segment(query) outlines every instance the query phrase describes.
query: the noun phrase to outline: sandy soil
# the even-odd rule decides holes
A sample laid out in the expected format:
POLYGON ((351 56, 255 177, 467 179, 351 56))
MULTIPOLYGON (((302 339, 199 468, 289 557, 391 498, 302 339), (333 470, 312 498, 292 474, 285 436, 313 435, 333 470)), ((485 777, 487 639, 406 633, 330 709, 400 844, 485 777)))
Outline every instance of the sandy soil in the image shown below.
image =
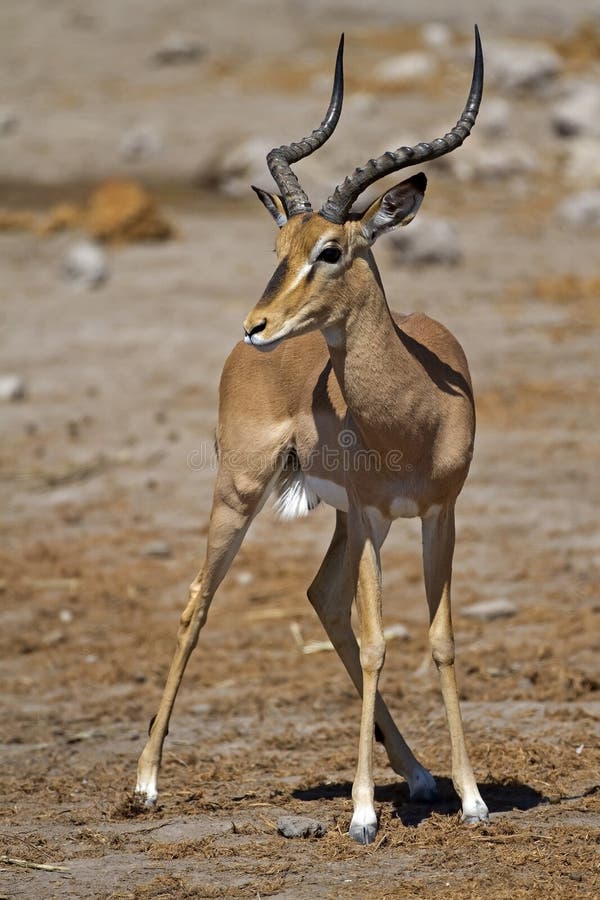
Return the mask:
MULTIPOLYGON (((443 166, 431 166, 426 210, 456 222, 466 254, 454 268, 401 268, 383 240, 377 254, 392 306, 425 310, 452 328, 468 353, 476 391, 479 419, 475 461, 459 505, 454 597, 460 687, 472 760, 492 818, 486 827, 461 827, 450 777, 449 745, 435 671, 426 666, 426 622, 416 522, 397 522, 384 548, 386 625, 406 624, 409 639, 390 641, 382 689, 410 744, 439 779, 441 799, 434 808, 414 806, 378 748, 376 778, 381 828, 375 846, 360 848, 347 838, 360 706, 334 653, 302 654, 290 626, 297 625, 305 642, 323 637, 305 595, 333 529, 333 513, 325 508, 283 528, 267 508, 255 523, 216 601, 186 676, 168 736, 158 810, 140 812, 130 804, 136 761, 162 689, 187 584, 201 562, 214 468, 211 453, 219 369, 273 268, 273 224, 253 198, 227 199, 194 186, 197 173, 223 141, 249 134, 290 140, 316 122, 323 106, 335 37, 343 24, 348 39, 348 111, 334 143, 306 174, 309 185, 323 192, 394 134, 400 143, 435 122, 452 124, 463 99, 474 2, 449 13, 428 2, 402 20, 395 4, 317 3, 118 3, 112 0, 90 10, 83 3, 4 2, 1 17, 3 102, 19 114, 19 129, 0 138, 2 207, 44 214, 54 202, 79 202, 103 177, 134 176, 152 190, 178 233, 172 241, 108 247, 110 279, 95 292, 65 282, 60 263, 76 237, 70 232, 44 237, 22 231, 0 232, 2 372, 19 372, 28 382, 25 400, 0 405, 1 572, 0 897, 386 898, 391 897, 595 897, 599 895, 600 629, 597 450, 598 232, 571 232, 555 217, 555 203, 575 188, 562 178, 559 141, 551 135, 546 112, 553 96, 512 98, 515 135, 534 142, 541 162, 532 174, 490 182, 457 182, 443 166), (449 81, 356 101, 360 83, 352 67, 367 73, 377 60, 383 34, 402 48, 419 38, 418 22, 439 16, 450 23, 464 62, 449 70, 449 81), (165 141, 161 153, 149 159, 123 163, 117 152, 121 133, 139 122, 155 122, 165 141), (179 29, 207 49, 196 64, 160 68, 148 61, 165 36, 179 29), (311 815, 329 826, 323 839, 290 842, 276 833, 279 815, 311 815), (471 602, 503 597, 518 609, 511 619, 479 622, 462 613, 471 602), (166 557, 147 556, 149 543, 167 541, 166 557), (17 867, 6 858, 59 867, 53 870, 17 867)), ((507 5, 503 15, 477 3, 481 31, 499 37, 543 32, 549 42, 571 33, 593 5, 507 5)))

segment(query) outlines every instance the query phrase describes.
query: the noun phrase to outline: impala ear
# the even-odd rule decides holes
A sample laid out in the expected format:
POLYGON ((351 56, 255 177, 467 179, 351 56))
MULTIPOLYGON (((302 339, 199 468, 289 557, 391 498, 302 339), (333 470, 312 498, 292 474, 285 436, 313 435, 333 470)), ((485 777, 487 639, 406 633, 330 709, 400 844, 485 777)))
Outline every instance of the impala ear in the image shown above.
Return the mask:
POLYGON ((279 228, 283 227, 288 222, 288 218, 282 196, 271 194, 262 189, 252 185, 252 188, 276 222, 279 228))
POLYGON ((397 227, 409 224, 417 213, 423 199, 427 182, 425 174, 420 173, 395 186, 379 197, 366 211, 360 220, 363 234, 371 244, 381 235, 397 227))

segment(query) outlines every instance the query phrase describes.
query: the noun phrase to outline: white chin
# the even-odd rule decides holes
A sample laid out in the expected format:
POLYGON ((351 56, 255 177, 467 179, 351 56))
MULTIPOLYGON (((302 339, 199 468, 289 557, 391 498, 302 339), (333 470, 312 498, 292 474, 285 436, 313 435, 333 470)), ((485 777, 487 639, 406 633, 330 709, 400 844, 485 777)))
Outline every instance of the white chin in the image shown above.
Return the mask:
POLYGON ((250 344, 260 351, 265 352, 269 352, 273 350, 282 343, 283 338, 276 339, 271 341, 262 341, 257 337, 252 338, 248 336, 245 337, 245 342, 250 344))

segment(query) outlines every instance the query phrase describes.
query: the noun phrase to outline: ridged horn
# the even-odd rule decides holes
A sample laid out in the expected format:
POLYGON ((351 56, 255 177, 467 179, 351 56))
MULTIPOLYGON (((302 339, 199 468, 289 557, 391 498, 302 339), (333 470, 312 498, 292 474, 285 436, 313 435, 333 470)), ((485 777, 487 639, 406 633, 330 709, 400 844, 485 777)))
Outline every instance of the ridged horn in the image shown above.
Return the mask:
POLYGON ((430 142, 423 142, 411 147, 401 147, 395 151, 388 151, 378 158, 369 160, 364 166, 358 168, 339 185, 320 210, 320 215, 332 223, 341 224, 346 220, 353 204, 361 193, 372 184, 384 176, 409 166, 419 165, 448 153, 460 146, 469 135, 477 117, 482 96, 484 72, 482 47, 478 28, 475 24, 475 57, 470 92, 464 109, 456 125, 447 134, 430 142))
POLYGON ((309 136, 299 141, 271 150, 267 157, 267 165, 282 195, 289 217, 306 212, 312 211, 311 205, 296 176, 292 171, 290 166, 314 152, 327 141, 335 129, 341 113, 343 100, 343 61, 344 35, 342 33, 338 47, 332 93, 328 109, 322 122, 309 136))

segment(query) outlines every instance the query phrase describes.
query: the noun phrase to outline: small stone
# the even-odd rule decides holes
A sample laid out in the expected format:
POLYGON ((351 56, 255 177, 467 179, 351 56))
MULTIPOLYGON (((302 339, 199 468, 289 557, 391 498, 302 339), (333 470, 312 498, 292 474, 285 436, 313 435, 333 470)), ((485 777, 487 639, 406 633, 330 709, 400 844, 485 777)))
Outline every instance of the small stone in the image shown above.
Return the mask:
POLYGON ((431 55, 421 52, 400 54, 383 60, 375 67, 373 74, 382 83, 391 84, 416 81, 431 77, 437 71, 437 63, 431 55))
POLYGON ((204 46, 194 39, 178 33, 175 33, 168 36, 160 47, 153 53, 152 60, 159 65, 165 66, 172 65, 190 64, 199 60, 206 52, 204 46))
POLYGON ((487 138, 494 138, 503 137, 508 133, 510 126, 511 104, 503 97, 490 97, 484 105, 483 103, 478 118, 477 123, 477 127, 480 134, 487 138))
POLYGON ((172 550, 169 544, 165 541, 157 540, 146 545, 142 551, 145 556, 156 558, 170 558, 172 555, 172 550))
POLYGON ((397 639, 406 641, 411 639, 411 635, 407 627, 400 622, 384 628, 384 637, 386 641, 397 639))
POLYGON ((277 144, 268 137, 253 136, 229 141, 217 150, 202 168, 197 177, 197 182, 202 188, 214 189, 227 196, 237 198, 249 196, 249 184, 260 184, 265 179, 266 156, 270 148, 277 144))
POLYGON ((456 228, 450 221, 425 215, 414 220, 409 226, 401 228, 391 233, 391 245, 397 262, 404 265, 457 265, 462 259, 463 254, 459 236, 456 228))
POLYGON ((459 180, 468 181, 472 180, 489 181, 505 180, 507 178, 542 171, 542 166, 538 156, 530 146, 514 141, 506 142, 485 144, 474 142, 467 146, 459 158, 450 156, 446 164, 459 180))
POLYGON ((18 117, 15 111, 9 108, 0 108, 0 136, 7 136, 13 133, 18 129, 19 121, 18 117))
POLYGON ((452 31, 447 25, 441 22, 431 22, 424 25, 421 30, 421 35, 424 43, 430 47, 438 49, 448 46, 452 39, 452 31))
POLYGON ((242 570, 236 574, 236 580, 239 585, 244 586, 249 585, 254 579, 252 572, 246 570, 242 570))
POLYGON ((491 621, 498 618, 506 618, 511 617, 517 614, 518 610, 514 603, 506 599, 501 598, 493 600, 483 601, 465 607, 461 610, 462 614, 470 618, 478 619, 484 621, 491 621))
POLYGON ((287 838, 296 838, 323 837, 327 832, 327 826, 316 820, 307 817, 297 816, 282 816, 277 823, 277 829, 280 834, 287 838))
POLYGON ((486 77, 489 77, 490 83, 505 91, 521 92, 526 91, 536 91, 547 87, 560 71, 562 65, 560 57, 552 48, 542 43, 516 43, 501 41, 487 41, 485 51, 486 77))
POLYGON ((568 180, 579 186, 585 186, 596 187, 600 185, 600 141, 590 137, 572 138, 567 147, 562 173, 568 180))
POLYGON ((100 245, 92 241, 82 240, 71 247, 67 254, 63 263, 63 273, 67 279, 80 286, 92 289, 101 286, 108 279, 108 266, 105 252, 100 245))
POLYGON ((554 107, 551 115, 553 128, 557 134, 563 137, 571 137, 578 136, 596 138, 600 138, 600 87, 595 83, 578 81, 570 84, 566 90, 566 95, 563 100, 554 107))
POLYGON ((64 608, 59 611, 59 620, 63 623, 68 624, 72 622, 74 618, 73 612, 69 608, 64 608))
POLYGON ((580 192, 569 197, 559 205, 557 210, 559 218, 567 224, 577 227, 600 227, 600 189, 596 189, 580 192))
POLYGON ((120 143, 119 154, 126 161, 134 162, 146 159, 159 154, 163 146, 161 137, 156 127, 149 124, 145 124, 134 127, 124 135, 120 143))
POLYGON ((14 402, 23 400, 26 395, 26 383, 22 376, 15 374, 8 374, 0 377, 0 400, 6 400, 14 402))

